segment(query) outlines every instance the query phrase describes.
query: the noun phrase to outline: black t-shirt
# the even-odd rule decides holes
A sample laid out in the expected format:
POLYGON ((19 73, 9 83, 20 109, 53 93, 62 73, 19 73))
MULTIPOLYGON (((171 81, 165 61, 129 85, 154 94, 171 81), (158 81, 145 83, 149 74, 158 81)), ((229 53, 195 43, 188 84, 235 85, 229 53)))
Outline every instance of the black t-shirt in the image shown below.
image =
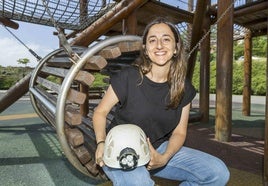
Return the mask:
POLYGON ((169 86, 167 82, 163 83, 155 83, 145 76, 141 80, 141 75, 136 67, 128 67, 111 77, 111 85, 119 100, 119 104, 117 105, 114 118, 109 127, 109 129, 119 124, 135 124, 142 128, 152 144, 156 148, 165 141, 168 140, 172 132, 178 124, 181 116, 182 108, 192 101, 196 93, 195 90, 190 81, 186 80, 185 87, 185 93, 177 109, 168 109, 167 105, 169 101, 169 86))

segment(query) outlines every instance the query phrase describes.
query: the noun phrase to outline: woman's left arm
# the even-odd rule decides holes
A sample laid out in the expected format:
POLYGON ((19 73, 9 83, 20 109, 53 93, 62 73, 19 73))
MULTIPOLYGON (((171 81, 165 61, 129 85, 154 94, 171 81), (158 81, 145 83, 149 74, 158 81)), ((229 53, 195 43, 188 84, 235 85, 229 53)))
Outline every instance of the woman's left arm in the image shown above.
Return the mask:
POLYGON ((180 121, 177 126, 174 130, 170 138, 169 139, 168 145, 166 150, 163 154, 159 154, 154 148, 148 140, 150 150, 151 154, 151 159, 147 167, 148 171, 149 170, 161 167, 165 165, 169 160, 183 145, 185 141, 187 130, 189 116, 190 108, 190 102, 189 104, 183 107, 181 116, 180 121))

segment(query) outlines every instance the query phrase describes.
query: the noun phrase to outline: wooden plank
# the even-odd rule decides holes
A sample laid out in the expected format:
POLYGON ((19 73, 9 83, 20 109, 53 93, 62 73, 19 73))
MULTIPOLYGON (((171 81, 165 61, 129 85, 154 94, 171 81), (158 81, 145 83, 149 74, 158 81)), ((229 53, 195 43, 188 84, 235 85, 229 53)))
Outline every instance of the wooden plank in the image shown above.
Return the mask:
POLYGON ((81 163, 82 164, 84 165, 88 163, 92 158, 90 154, 86 148, 83 146, 81 146, 73 149, 77 157, 81 163))
MULTIPOLYGON (((77 106, 77 108, 73 105, 67 105, 65 111, 65 118, 64 118, 66 122, 70 125, 74 126, 78 125, 82 123, 82 115, 78 112, 79 108, 77 106)), ((35 89, 47 99, 53 104, 56 105, 57 101, 57 98, 51 94, 47 92, 41 88, 39 87, 35 87, 35 89)), ((42 107, 42 112, 44 112, 44 110, 48 110, 46 108, 42 107)), ((55 118, 54 116, 52 120, 55 120, 55 118)), ((55 122, 56 121, 52 122, 55 123, 55 122)))
POLYGON ((46 88, 53 91, 57 92, 59 95, 60 89, 60 85, 55 83, 43 78, 39 77, 37 77, 36 82, 40 84, 46 88))
POLYGON ((95 79, 94 75, 91 74, 91 73, 84 71, 79 71, 75 78, 75 80, 80 82, 86 85, 91 86, 95 79))
POLYGON ((93 70, 100 70, 104 68, 107 64, 107 62, 105 58, 99 55, 95 55, 88 59, 84 67, 84 69, 93 70))
POLYGON ((67 128, 69 129, 65 129, 65 131, 68 141, 71 145, 71 146, 76 148, 77 147, 83 144, 84 142, 84 137, 83 133, 78 129, 76 128, 67 128))
POLYGON ((121 54, 120 48, 116 46, 109 46, 105 48, 99 52, 99 56, 100 55, 106 59, 113 59, 119 57, 121 54))
POLYGON ((62 78, 66 77, 67 73, 68 75, 69 69, 57 68, 46 66, 42 66, 44 67, 40 70, 43 72, 47 74, 52 75, 59 77, 64 77, 62 78))
MULTIPOLYGON (((79 104, 83 104, 86 98, 86 95, 83 93, 77 91, 73 89, 69 89, 68 96, 67 94, 67 99, 72 102, 79 104)), ((38 76, 36 82, 49 89, 50 90, 57 92, 59 95, 60 93, 61 87, 60 85, 45 79, 38 76)))
MULTIPOLYGON (((69 71, 69 69, 58 68, 46 66, 45 66, 40 70, 43 72, 47 74, 53 75, 58 77, 62 77, 62 78, 66 77, 69 71)), ((91 86, 92 83, 94 82, 95 78, 91 73, 84 71, 79 71, 74 80, 78 81, 86 85, 91 86)))
POLYGON ((129 41, 124 41, 126 42, 120 42, 118 45, 119 48, 121 52, 129 52, 140 51, 140 50, 142 46, 142 42, 140 41, 133 41, 135 42, 131 41, 133 42, 129 41))
POLYGON ((68 95, 67 98, 69 101, 79 104, 83 104, 85 102, 86 98, 86 94, 82 93, 72 89, 69 89, 68 95))
POLYGON ((82 116, 80 112, 71 105, 67 105, 65 111, 65 121, 69 124, 73 126, 81 124, 82 120, 82 116))
POLYGON ((97 176, 99 173, 99 171, 95 162, 96 161, 91 160, 93 161, 90 161, 86 164, 84 165, 87 169, 93 176, 97 176))
POLYGON ((70 61, 69 57, 64 57, 66 56, 60 57, 55 57, 55 56, 51 58, 47 61, 46 65, 49 66, 56 67, 69 68, 74 64, 70 61))
POLYGON ((84 135, 88 137, 88 139, 92 140, 90 141, 95 141, 95 134, 92 128, 91 128, 86 125, 85 126, 84 120, 84 116, 82 119, 83 122, 84 123, 78 126, 77 127, 82 131, 84 135))
MULTIPOLYGON (((84 66, 84 69, 91 70, 100 70, 104 68, 107 64, 107 63, 106 59, 102 56, 100 55, 95 55, 97 56, 92 56, 92 57, 88 59, 84 66)), ((71 68, 71 67, 73 64, 68 57, 54 57, 50 59, 49 59, 46 64, 47 66, 52 67, 67 68, 71 68)), ((109 54, 108 52, 104 52, 103 56, 104 54, 105 55, 109 57, 114 54, 109 54)))
POLYGON ((11 20, 7 18, 0 16, 0 22, 5 26, 9 27, 13 29, 17 29, 16 30, 19 28, 19 24, 18 23, 11 20))

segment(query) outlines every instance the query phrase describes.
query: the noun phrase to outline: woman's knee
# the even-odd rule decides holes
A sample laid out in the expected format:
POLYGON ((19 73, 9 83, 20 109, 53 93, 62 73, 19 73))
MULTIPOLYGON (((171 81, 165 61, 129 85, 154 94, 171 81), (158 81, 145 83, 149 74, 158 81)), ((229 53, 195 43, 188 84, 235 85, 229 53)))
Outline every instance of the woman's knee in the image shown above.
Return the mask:
POLYGON ((211 166, 211 171, 214 182, 215 185, 223 186, 227 184, 229 180, 230 176, 230 174, 229 170, 223 161, 217 158, 215 158, 214 161, 210 162, 211 166))
POLYGON ((113 183, 114 186, 141 186, 139 185, 148 186, 153 186, 154 184, 154 182, 151 177, 149 173, 146 169, 145 167, 141 166, 142 167, 137 167, 136 169, 129 171, 124 171, 119 169, 115 169, 106 167, 103 167, 103 169, 106 174, 113 183))

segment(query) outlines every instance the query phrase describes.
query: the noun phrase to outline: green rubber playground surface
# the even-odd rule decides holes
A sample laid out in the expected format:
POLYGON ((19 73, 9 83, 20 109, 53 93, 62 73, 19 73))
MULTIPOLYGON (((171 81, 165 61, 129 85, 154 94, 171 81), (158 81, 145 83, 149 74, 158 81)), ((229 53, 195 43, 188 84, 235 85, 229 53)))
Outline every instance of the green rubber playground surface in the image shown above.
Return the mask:
MULTIPOLYGON (((29 100, 25 99, 16 102, 3 112, 0 115, 0 185, 7 186, 85 186, 96 185, 107 186, 111 186, 111 182, 100 182, 82 174, 71 165, 64 155, 59 143, 54 129, 49 125, 43 122, 35 113, 29 100)), ((255 139, 257 147, 248 150, 253 158, 255 156, 259 159, 263 156, 264 122, 265 117, 264 113, 265 105, 257 103, 252 105, 251 109, 252 111, 251 116, 245 117, 241 115, 241 104, 233 104, 233 132, 236 136, 242 136, 244 141, 239 141, 239 144, 249 144, 249 140, 255 139)), ((231 173, 231 178, 228 185, 233 186, 259 186, 263 185, 261 165, 253 166, 252 169, 246 167, 233 165, 233 160, 227 160, 231 164, 227 164, 231 173)), ((189 135, 194 132, 203 131, 213 131, 213 121, 214 110, 212 107, 211 112, 212 120, 207 124, 200 124, 198 123, 192 124, 195 129, 190 131, 189 135)), ((178 183, 165 180, 154 179, 158 185, 172 186, 178 183)), ((219 153, 227 154, 225 151, 233 151, 230 146, 237 146, 236 142, 225 144, 228 148, 219 153)), ((233 153, 237 157, 237 161, 241 161, 241 165, 248 160, 240 160, 237 150, 234 152, 228 152, 229 155, 233 153)), ((210 142, 204 142, 208 147, 214 144, 213 137, 209 132, 210 142)), ((244 148, 245 154, 248 152, 244 148)), ((255 164, 260 162, 258 159, 255 164)))

